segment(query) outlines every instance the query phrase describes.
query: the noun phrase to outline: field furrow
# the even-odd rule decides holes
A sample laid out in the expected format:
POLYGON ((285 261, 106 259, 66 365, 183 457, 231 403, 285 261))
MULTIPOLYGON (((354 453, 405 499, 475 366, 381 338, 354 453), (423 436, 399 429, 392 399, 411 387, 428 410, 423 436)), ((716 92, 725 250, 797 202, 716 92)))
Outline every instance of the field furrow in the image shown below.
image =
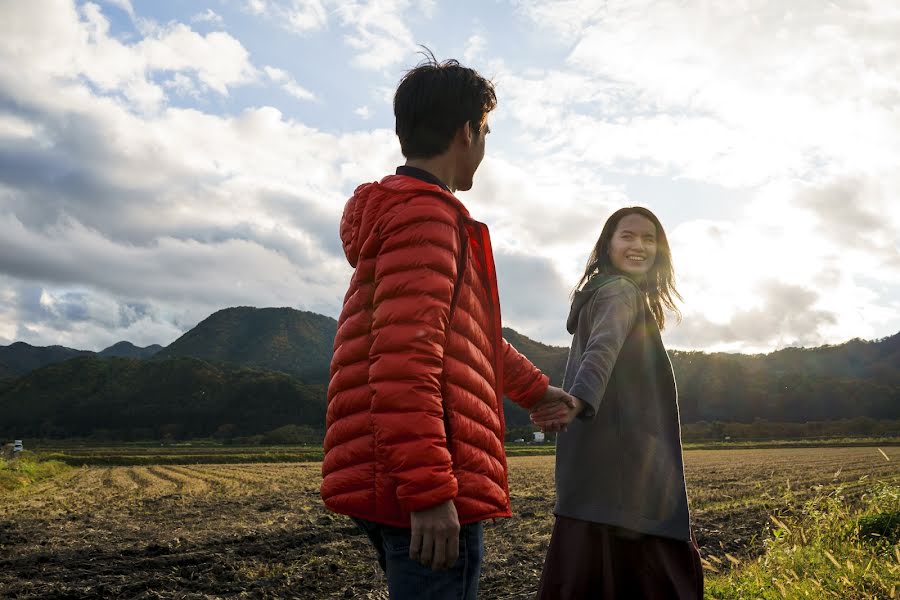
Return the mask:
POLYGON ((243 491, 240 481, 232 477, 229 477, 223 474, 220 466, 181 465, 176 467, 170 467, 188 476, 196 477, 208 483, 216 494, 224 495, 229 494, 241 494, 243 491))
POLYGON ((186 474, 176 467, 167 465, 154 468, 154 472, 161 476, 170 480, 176 482, 182 492, 188 494, 206 494, 210 492, 210 484, 201 478, 186 474))
POLYGON ((126 494, 138 491, 141 486, 131 475, 131 469, 128 467, 115 467, 111 469, 112 473, 111 477, 113 486, 118 490, 126 494))
POLYGON ((130 471, 135 479, 140 482, 140 493, 144 495, 156 496, 174 493, 178 490, 177 482, 173 482, 170 478, 162 477, 154 471, 155 467, 141 467, 130 467, 130 471))

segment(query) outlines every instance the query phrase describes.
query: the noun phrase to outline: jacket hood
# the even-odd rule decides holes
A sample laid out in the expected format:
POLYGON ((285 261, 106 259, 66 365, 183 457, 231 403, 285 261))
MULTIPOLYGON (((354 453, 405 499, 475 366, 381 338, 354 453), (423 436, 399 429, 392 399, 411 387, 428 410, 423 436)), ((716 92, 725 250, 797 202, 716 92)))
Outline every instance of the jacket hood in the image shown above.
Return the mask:
POLYGON ((381 216, 399 202, 414 196, 426 195, 434 195, 456 207, 465 217, 469 217, 468 211, 456 197, 439 186, 412 177, 401 175, 389 175, 378 182, 366 183, 358 186, 345 206, 340 226, 340 236, 345 254, 351 266, 356 267, 364 243, 369 237, 381 216))
POLYGON ((627 282, 636 288, 640 291, 639 286, 632 280, 626 276, 622 275, 617 275, 597 274, 590 278, 581 289, 575 293, 567 320, 567 330, 570 334, 574 334, 577 328, 580 310, 597 292, 603 296, 616 294, 615 288, 619 286, 611 285, 613 282, 620 281, 627 282), (601 288, 605 291, 598 292, 601 288))

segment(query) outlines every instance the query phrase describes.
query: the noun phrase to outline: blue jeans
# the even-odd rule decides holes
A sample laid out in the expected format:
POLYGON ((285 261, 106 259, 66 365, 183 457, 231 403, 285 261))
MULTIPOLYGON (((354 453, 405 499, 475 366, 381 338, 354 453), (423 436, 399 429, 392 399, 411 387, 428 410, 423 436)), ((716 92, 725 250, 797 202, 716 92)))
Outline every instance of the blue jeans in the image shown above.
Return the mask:
POLYGON ((483 526, 480 522, 461 526, 460 531, 459 556, 452 568, 444 571, 435 571, 409 558, 409 550, 411 533, 410 529, 397 528, 353 517, 354 522, 369 538, 378 553, 378 563, 387 576, 388 589, 391 600, 476 600, 483 552, 483 526))

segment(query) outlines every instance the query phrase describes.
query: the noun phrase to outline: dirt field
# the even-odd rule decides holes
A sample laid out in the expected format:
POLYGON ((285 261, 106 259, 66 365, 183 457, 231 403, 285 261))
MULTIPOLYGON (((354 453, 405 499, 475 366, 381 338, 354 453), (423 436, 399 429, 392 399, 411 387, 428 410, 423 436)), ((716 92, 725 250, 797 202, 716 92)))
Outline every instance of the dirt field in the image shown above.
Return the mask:
MULTIPOLYGON (((0 496, 0 598, 206 598, 229 597, 264 598, 387 598, 384 584, 367 544, 348 520, 325 511, 318 496, 319 463, 114 467, 84 467, 12 495, 0 496)), ((828 448, 690 451, 685 454, 689 492, 697 537, 706 560, 713 568, 726 569, 734 562, 725 553, 739 561, 760 553, 769 515, 788 512, 808 495, 844 482, 850 495, 871 479, 900 481, 900 447, 884 448, 888 460, 875 448, 828 448)), ((514 517, 487 526, 480 596, 486 600, 532 598, 552 526, 553 456, 510 458, 514 517)))

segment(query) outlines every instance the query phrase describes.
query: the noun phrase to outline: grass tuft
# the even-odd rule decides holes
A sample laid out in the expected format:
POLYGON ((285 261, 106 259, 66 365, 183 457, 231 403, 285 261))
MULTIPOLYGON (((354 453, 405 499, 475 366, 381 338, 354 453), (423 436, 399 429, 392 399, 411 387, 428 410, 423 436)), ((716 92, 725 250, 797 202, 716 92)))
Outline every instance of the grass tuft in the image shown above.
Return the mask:
POLYGON ((27 450, 10 460, 0 459, 0 493, 15 491, 29 486, 37 482, 52 478, 71 468, 60 461, 44 461, 40 460, 27 450))
POLYGON ((861 516, 858 522, 861 537, 872 539, 882 538, 893 544, 900 542, 900 511, 885 512, 861 516))
POLYGON ((755 561, 738 565, 728 573, 712 574, 707 578, 706 597, 721 600, 735 600, 747 598, 779 599, 836 598, 847 600, 878 598, 895 598, 900 584, 900 547, 896 536, 900 527, 900 488, 895 484, 872 482, 858 503, 845 498, 841 487, 808 500, 794 517, 772 517, 773 528, 764 554, 755 561))

